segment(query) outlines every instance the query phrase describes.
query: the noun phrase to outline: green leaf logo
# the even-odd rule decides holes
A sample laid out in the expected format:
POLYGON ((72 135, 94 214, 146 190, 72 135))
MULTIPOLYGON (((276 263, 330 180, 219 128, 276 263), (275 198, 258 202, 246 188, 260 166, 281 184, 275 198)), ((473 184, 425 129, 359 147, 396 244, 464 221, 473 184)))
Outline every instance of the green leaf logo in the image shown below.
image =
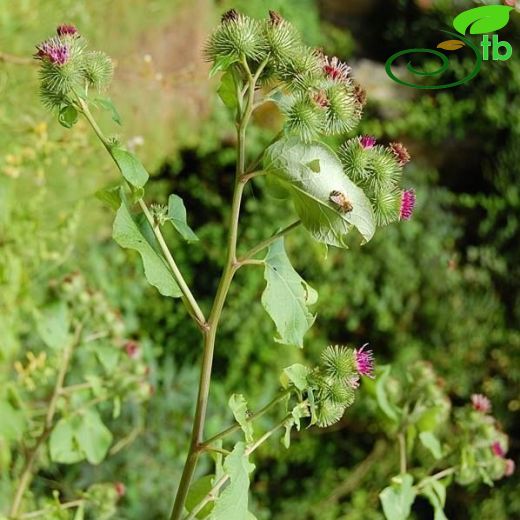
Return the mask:
POLYGON ((489 5, 475 8, 465 11, 460 14, 454 19, 453 24, 454 28, 460 33, 464 35, 469 30, 469 34, 482 34, 494 32, 506 26, 509 21, 509 13, 513 8, 508 6, 500 5, 489 5))

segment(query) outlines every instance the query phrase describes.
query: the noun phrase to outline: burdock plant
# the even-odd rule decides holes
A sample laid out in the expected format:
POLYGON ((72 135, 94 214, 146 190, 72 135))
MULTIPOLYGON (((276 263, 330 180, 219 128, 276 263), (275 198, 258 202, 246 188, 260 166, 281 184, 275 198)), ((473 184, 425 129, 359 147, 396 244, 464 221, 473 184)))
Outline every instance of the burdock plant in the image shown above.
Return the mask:
POLYGON ((149 206, 145 201, 145 186, 150 176, 139 160, 115 139, 106 136, 95 119, 94 109, 109 109, 117 122, 120 118, 110 100, 99 95, 109 85, 113 65, 105 53, 89 50, 86 41, 72 25, 59 26, 57 35, 37 46, 36 58, 41 61, 41 96, 44 104, 56 113, 61 124, 69 128, 84 116, 124 177, 119 187, 102 192, 100 196, 116 210, 112 236, 119 245, 139 252, 147 279, 164 297, 179 298, 201 333, 203 344, 201 372, 191 442, 171 514, 171 520, 201 518, 228 520, 248 518, 247 499, 250 472, 254 469, 249 456, 274 433, 285 428, 284 443, 289 446, 291 429, 305 424, 326 427, 340 420, 348 407, 353 403, 362 377, 373 378, 373 358, 366 346, 356 349, 338 345, 325 348, 319 367, 293 365, 282 372, 280 393, 259 412, 249 413, 246 399, 237 393, 228 400, 237 423, 211 438, 205 438, 204 431, 216 337, 228 291, 236 272, 246 266, 264 266, 266 285, 261 301, 276 329, 275 342, 303 347, 304 335, 316 319, 310 308, 317 300, 317 293, 295 272, 284 250, 284 236, 302 225, 316 241, 340 248, 369 241, 379 227, 411 217, 415 200, 412 192, 401 190, 402 169, 410 157, 402 144, 379 145, 369 136, 349 138, 338 153, 321 141, 326 136, 336 136, 353 131, 360 120, 366 97, 346 64, 304 44, 296 29, 276 12, 270 12, 267 20, 255 20, 232 9, 223 15, 220 23, 209 38, 204 53, 211 65, 211 75, 221 74, 219 95, 232 115, 237 133, 235 180, 229 222, 224 224, 228 232, 224 267, 211 310, 202 309, 184 278, 160 229, 170 223, 188 243, 199 239, 187 223, 185 206, 179 196, 171 194, 166 204, 149 206), (298 219, 278 227, 279 231, 248 250, 238 249, 240 208, 246 184, 265 175, 268 187, 285 206, 290 200, 298 219), (246 136, 253 112, 266 101, 274 101, 284 116, 284 128, 257 159, 249 157, 246 136), (187 500, 199 457, 209 453, 216 453, 215 473, 194 485, 199 498, 187 500), (258 436, 253 430, 254 420, 277 406, 281 408, 281 420, 271 429, 258 436), (230 435, 242 429, 244 438, 230 450, 224 447, 230 435))

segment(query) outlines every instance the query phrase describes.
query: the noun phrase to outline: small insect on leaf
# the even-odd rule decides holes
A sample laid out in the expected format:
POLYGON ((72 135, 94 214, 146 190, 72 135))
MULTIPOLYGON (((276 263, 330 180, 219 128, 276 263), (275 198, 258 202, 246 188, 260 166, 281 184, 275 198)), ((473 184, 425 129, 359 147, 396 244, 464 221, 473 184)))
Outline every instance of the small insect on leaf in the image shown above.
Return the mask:
POLYGON ((334 190, 330 193, 329 200, 339 208, 342 213, 350 213, 353 209, 353 205, 344 194, 338 191, 334 190))
POLYGON ((437 48, 439 48, 450 51, 454 51, 459 49, 466 45, 465 44, 465 43, 459 40, 447 40, 442 42, 437 45, 437 48))

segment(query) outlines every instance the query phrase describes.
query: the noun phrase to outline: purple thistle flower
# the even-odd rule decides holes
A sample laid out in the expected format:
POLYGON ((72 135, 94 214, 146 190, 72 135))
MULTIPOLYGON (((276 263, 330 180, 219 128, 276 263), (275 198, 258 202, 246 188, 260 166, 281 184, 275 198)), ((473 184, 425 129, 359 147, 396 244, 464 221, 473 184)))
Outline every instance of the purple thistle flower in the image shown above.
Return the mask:
POLYGON ((364 350, 368 345, 368 343, 363 345, 360 349, 354 349, 355 360, 357 372, 362 376, 366 376, 370 378, 374 378, 373 372, 374 368, 373 353, 371 350, 364 350))
POLYGON ((372 136, 365 135, 360 138, 360 142, 361 146, 365 149, 371 149, 375 146, 376 142, 376 138, 372 136))
POLYGON ((69 47, 56 38, 52 38, 38 45, 35 57, 43 61, 47 60, 52 63, 60 66, 66 64, 70 57, 69 47))
POLYGON ((498 441, 496 441, 492 443, 491 448, 492 451, 495 456, 503 458, 505 456, 505 452, 501 445, 498 441))
POLYGON ((401 203, 400 210, 400 220, 410 220, 412 216, 415 207, 416 199, 415 191, 412 189, 408 190, 404 190, 402 193, 401 203))
POLYGON ((481 412, 485 414, 489 413, 491 410, 491 402, 487 397, 482 394, 473 394, 471 397, 472 407, 473 405, 474 410, 481 412))
POLYGON ((63 24, 57 27, 57 33, 59 37, 64 37, 68 36, 71 37, 75 37, 79 36, 79 33, 77 29, 74 25, 70 24, 63 24))
POLYGON ((399 142, 394 142, 389 144, 389 149, 394 155, 399 165, 402 166, 406 165, 411 159, 409 152, 403 144, 399 142))
POLYGON ((349 75, 352 69, 346 63, 342 62, 336 57, 329 58, 324 55, 322 59, 323 59, 323 70, 328 77, 333 80, 341 82, 349 82, 350 80, 349 75))
POLYGON ((504 473, 504 475, 508 477, 512 475, 515 471, 516 466, 514 461, 511 459, 506 459, 506 465, 504 473))

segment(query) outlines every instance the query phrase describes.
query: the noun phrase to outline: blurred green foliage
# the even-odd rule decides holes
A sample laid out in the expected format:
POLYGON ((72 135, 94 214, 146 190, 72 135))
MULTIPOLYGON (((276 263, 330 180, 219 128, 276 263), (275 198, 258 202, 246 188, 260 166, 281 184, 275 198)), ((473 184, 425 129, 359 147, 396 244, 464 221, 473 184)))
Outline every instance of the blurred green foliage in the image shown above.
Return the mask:
MULTIPOLYGON (((263 287, 262 272, 253 268, 239 272, 225 312, 215 366, 217 380, 212 389, 208 434, 230 423, 232 416, 222 417, 228 394, 241 391, 254 410, 269 401, 278 386, 277 375, 284 366, 304 360, 315 361, 325 345, 338 343, 359 344, 369 341, 379 363, 392 362, 397 378, 405 378, 412 361, 430 360, 454 404, 465 402, 474 391, 490 396, 497 416, 511 437, 511 457, 518 458, 520 358, 519 307, 519 120, 520 60, 515 52, 508 63, 488 63, 473 82, 453 91, 418 94, 415 99, 391 101, 397 115, 386 120, 378 103, 369 103, 364 130, 383 140, 402 138, 415 153, 407 174, 419 197, 415 220, 388 228, 365 247, 344 253, 331 250, 323 262, 324 252, 300 230, 286 240, 296 270, 314 287, 319 287, 318 318, 302 352, 273 343, 274 330, 259 301, 263 287)), ((52 489, 84 489, 97 482, 124 481, 127 492, 119 504, 117 519, 163 518, 170 507, 169 498, 180 473, 188 441, 198 376, 195 364, 200 353, 197 331, 189 326, 183 309, 175 302, 165 300, 144 283, 136 256, 121 250, 109 240, 112 215, 93 198, 79 195, 96 191, 115 178, 116 173, 84 131, 70 133, 56 125, 36 102, 37 80, 33 67, 7 61, 0 68, 0 382, 17 381, 14 363, 36 348, 33 313, 53 298, 51 289, 64 274, 77 270, 120 311, 129 336, 139 340, 155 393, 145 409, 130 411, 119 421, 142 425, 142 432, 132 444, 101 465, 54 466, 37 476, 34 488, 49 498, 52 489)), ((205 309, 214 293, 223 239, 221 223, 229 210, 228 198, 232 188, 233 138, 226 110, 209 94, 201 95, 205 105, 193 118, 163 118, 144 54, 157 51, 148 35, 166 39, 167 30, 184 30, 174 20, 189 7, 182 1, 95 2, 23 0, 0 10, 0 52, 29 57, 35 43, 60 21, 74 21, 91 40, 123 63, 129 54, 144 66, 142 77, 122 76, 113 93, 128 127, 145 139, 139 153, 157 171, 150 187, 155 201, 163 203, 173 190, 183 197, 200 242, 186 247, 171 234, 177 258, 205 309)), ((260 449, 256 458, 257 470, 252 488, 258 519, 382 519, 378 495, 398 469, 398 452, 375 417, 373 400, 367 395, 330 431, 296 433, 289 452, 274 442, 260 449)), ((440 2, 430 11, 420 11, 412 0, 385 2, 388 18, 368 13, 364 23, 374 31, 359 39, 321 19, 315 1, 272 1, 268 7, 277 9, 303 31, 308 42, 347 58, 367 55, 382 61, 397 49, 433 44, 430 28, 450 25, 454 12, 451 2, 440 2), (364 39, 377 40, 377 54, 364 39)), ((451 519, 508 520, 520 516, 516 476, 489 489, 457 489, 447 497, 447 516, 451 519)), ((292 222, 292 209, 267 197, 261 179, 247 194, 242 229, 243 250, 271 234, 281 222, 292 222)), ((265 2, 260 1, 201 3, 211 23, 225 7, 237 7, 254 16, 264 16, 265 2)), ((257 118, 260 128, 251 133, 253 156, 266 145, 278 123, 276 114, 267 111, 257 118)), ((189 85, 158 97, 178 108, 193 84, 182 76, 182 58, 179 67, 170 69, 189 85)), ((415 518, 432 518, 431 506, 420 500, 413 506, 415 518)), ((518 16, 513 16, 506 38, 518 45, 518 16)), ((197 29, 205 36, 208 27, 204 16, 197 29)), ((204 80, 205 67, 198 61, 195 65, 204 80)), ((463 63, 453 74, 464 75, 463 63)), ((177 39, 174 54, 183 50, 177 39)), ((9 480, 2 470, 2 486, 9 480)))

